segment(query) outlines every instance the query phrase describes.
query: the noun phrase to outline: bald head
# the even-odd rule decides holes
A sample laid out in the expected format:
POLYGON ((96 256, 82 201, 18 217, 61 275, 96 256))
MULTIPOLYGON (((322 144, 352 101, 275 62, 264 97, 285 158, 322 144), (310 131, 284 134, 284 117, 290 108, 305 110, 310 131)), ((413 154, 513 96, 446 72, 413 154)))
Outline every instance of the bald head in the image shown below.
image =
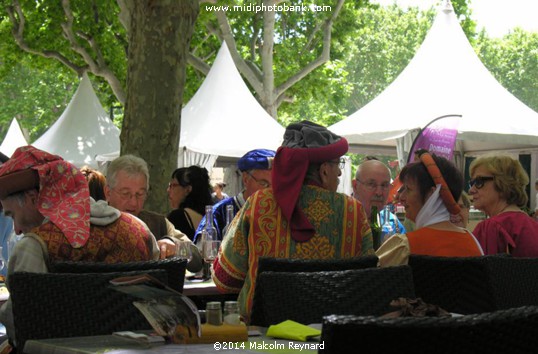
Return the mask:
POLYGON ((362 163, 358 166, 355 179, 352 182, 354 194, 354 197, 362 203, 368 216, 370 215, 372 206, 377 206, 379 211, 386 203, 390 187, 391 177, 390 170, 383 162, 376 160, 369 160, 362 163))

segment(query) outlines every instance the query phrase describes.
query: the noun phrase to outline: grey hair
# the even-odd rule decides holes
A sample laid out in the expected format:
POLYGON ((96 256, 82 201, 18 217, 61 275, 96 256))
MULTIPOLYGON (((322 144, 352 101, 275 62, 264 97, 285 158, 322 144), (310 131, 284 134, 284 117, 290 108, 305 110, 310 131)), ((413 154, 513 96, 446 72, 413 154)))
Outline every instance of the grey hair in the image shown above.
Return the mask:
POLYGON ((149 170, 146 161, 139 157, 132 155, 124 155, 117 158, 111 162, 107 168, 107 172, 106 177, 107 184, 110 188, 114 188, 117 183, 116 176, 119 171, 124 171, 130 176, 135 176, 139 174, 143 174, 146 178, 147 184, 147 188, 149 191, 149 170))
POLYGON ((11 194, 4 198, 4 200, 16 200, 19 206, 22 207, 24 206, 25 202, 25 195, 26 191, 22 191, 18 192, 11 194))
POLYGON ((321 184, 320 171, 319 173, 321 164, 314 163, 316 164, 310 164, 308 167, 305 177, 304 181, 307 182, 312 181, 310 182, 315 182, 319 184, 321 184))

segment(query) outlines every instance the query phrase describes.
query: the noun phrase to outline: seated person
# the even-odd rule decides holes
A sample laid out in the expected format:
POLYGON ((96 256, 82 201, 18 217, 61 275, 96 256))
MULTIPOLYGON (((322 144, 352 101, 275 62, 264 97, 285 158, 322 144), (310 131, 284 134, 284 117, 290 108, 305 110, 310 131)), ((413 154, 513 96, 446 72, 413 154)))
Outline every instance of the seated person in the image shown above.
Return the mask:
MULTIPOLYGON (((24 235, 16 244, 8 262, 8 286, 10 273, 22 271, 41 273, 47 272, 49 262, 62 261, 88 261, 112 263, 120 262, 145 261, 159 258, 159 249, 156 241, 147 226, 134 217, 110 207, 104 202, 96 203, 90 199, 87 181, 77 168, 60 157, 37 149, 32 146, 26 146, 17 149, 11 158, 0 167, 0 198, 5 214, 13 219, 15 232, 24 235)), ((0 309, 0 320, 6 327, 10 341, 15 340, 12 310, 9 298, 0 309)))
POLYGON ((226 186, 226 183, 222 182, 217 182, 213 187, 213 192, 211 195, 213 203, 214 204, 215 204, 225 199, 229 198, 229 196, 225 193, 223 191, 226 186))
POLYGON ((341 156, 347 152, 348 146, 346 139, 334 134, 324 127, 308 121, 289 125, 285 132, 283 144, 278 150, 274 159, 272 187, 259 190, 248 199, 229 229, 222 243, 221 251, 214 263, 213 279, 219 291, 239 293, 240 314, 248 321, 251 309, 256 281, 258 261, 260 257, 313 259, 335 259, 356 257, 373 253, 371 231, 362 206, 356 199, 336 192, 339 183, 341 156))
MULTIPOLYGON (((147 164, 142 158, 131 155, 124 155, 117 158, 111 162, 107 169, 105 192, 106 198, 109 205, 123 212, 129 213, 137 217, 147 225, 158 242, 161 253, 161 257, 165 258, 175 256, 177 249, 177 243, 181 241, 190 241, 188 237, 180 231, 175 229, 173 225, 168 221, 164 215, 149 211, 143 209, 149 187, 149 172, 147 164)), ((193 243, 191 246, 192 260, 187 264, 187 270, 194 272, 201 270, 203 264, 201 255, 197 247, 193 243)))
POLYGON ((211 194, 210 178, 207 169, 193 165, 193 166, 178 168, 173 173, 167 189, 170 205, 173 210, 167 215, 167 219, 178 229, 185 233, 191 240, 194 239, 195 232, 202 218, 205 214, 205 209, 207 205, 213 205, 211 194))
POLYGON ((508 253, 515 257, 538 257, 538 222, 532 218, 520 208, 527 205, 528 198, 526 188, 529 183, 529 177, 519 161, 509 156, 495 155, 485 155, 474 160, 470 166, 470 173, 471 177, 469 193, 473 198, 473 206, 483 212, 489 217, 476 225, 474 232, 486 254, 508 253))
MULTIPOLYGON (((248 152, 238 160, 237 167, 241 174, 241 180, 244 188, 240 193, 233 197, 225 199, 213 206, 213 224, 217 231, 217 236, 220 241, 224 236, 223 232, 227 222, 226 206, 233 205, 234 217, 244 204, 247 199, 255 192, 261 189, 270 187, 272 179, 271 172, 275 153, 273 150, 261 149, 257 149, 248 152)), ((206 219, 204 215, 196 231, 194 242, 198 243, 198 238, 206 224, 206 219)))
POLYGON ((407 264, 409 255, 414 254, 453 257, 476 256, 483 255, 483 251, 475 237, 468 231, 455 225, 450 222, 450 214, 458 214, 461 210, 456 202, 459 198, 463 188, 463 177, 455 165, 446 159, 424 151, 420 156, 420 160, 406 165, 399 174, 405 188, 400 195, 400 201, 405 207, 406 217, 415 222, 415 229, 405 235, 398 234, 391 237, 376 251, 380 266, 390 266, 407 264))

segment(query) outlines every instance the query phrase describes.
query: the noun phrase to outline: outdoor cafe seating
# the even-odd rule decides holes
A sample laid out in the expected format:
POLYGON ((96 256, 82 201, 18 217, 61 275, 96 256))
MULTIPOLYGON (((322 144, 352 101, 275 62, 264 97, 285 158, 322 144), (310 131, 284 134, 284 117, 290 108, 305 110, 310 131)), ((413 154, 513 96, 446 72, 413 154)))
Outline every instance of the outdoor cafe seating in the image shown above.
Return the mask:
MULTIPOLYGON (((303 324, 323 323, 321 340, 325 343, 322 353, 346 353, 361 337, 360 346, 388 353, 407 349, 428 352, 417 348, 435 348, 439 352, 484 352, 476 349, 478 343, 492 352, 503 352, 499 349, 512 345, 510 352, 523 352, 538 340, 538 336, 531 337, 529 331, 535 328, 538 320, 538 287, 535 283, 538 259, 503 256, 490 256, 465 258, 418 256, 412 255, 409 260, 409 265, 389 268, 376 268, 377 259, 373 256, 350 260, 326 261, 261 259, 250 323, 264 328, 290 319, 303 324), (422 298, 426 303, 438 305, 454 317, 405 317, 389 319, 379 316, 392 311, 390 301, 399 298, 422 298)), ((159 262, 145 262, 147 270, 140 267, 133 272, 132 266, 108 269, 103 265, 95 265, 78 274, 77 265, 61 264, 55 269, 70 272, 40 274, 16 273, 10 278, 17 342, 22 343, 28 340, 82 336, 110 335, 113 331, 151 329, 147 321, 132 304, 133 298, 109 288, 108 283, 110 279, 135 273, 147 273, 170 285, 170 273, 185 272, 185 261, 167 260, 158 267, 159 262)))

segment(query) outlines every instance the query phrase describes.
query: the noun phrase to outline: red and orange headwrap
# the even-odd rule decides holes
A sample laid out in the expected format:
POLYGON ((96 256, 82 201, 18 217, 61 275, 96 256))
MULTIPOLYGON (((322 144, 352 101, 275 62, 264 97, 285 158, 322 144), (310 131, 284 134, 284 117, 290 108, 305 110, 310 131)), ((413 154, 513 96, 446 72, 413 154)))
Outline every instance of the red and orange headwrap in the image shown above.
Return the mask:
POLYGON ((441 185, 440 191, 439 193, 443 202, 445 206, 451 214, 458 214, 461 210, 457 202, 454 198, 449 188, 438 167, 433 158, 429 152, 422 152, 419 157, 421 162, 423 163, 433 180, 435 185, 441 185))
POLYGON ((0 166, 0 200, 11 194, 39 187, 39 194, 37 202, 39 212, 60 228, 71 245, 75 248, 84 247, 90 235, 90 206, 88 185, 85 178, 76 167, 59 156, 48 153, 29 145, 17 149, 9 160, 0 166))

